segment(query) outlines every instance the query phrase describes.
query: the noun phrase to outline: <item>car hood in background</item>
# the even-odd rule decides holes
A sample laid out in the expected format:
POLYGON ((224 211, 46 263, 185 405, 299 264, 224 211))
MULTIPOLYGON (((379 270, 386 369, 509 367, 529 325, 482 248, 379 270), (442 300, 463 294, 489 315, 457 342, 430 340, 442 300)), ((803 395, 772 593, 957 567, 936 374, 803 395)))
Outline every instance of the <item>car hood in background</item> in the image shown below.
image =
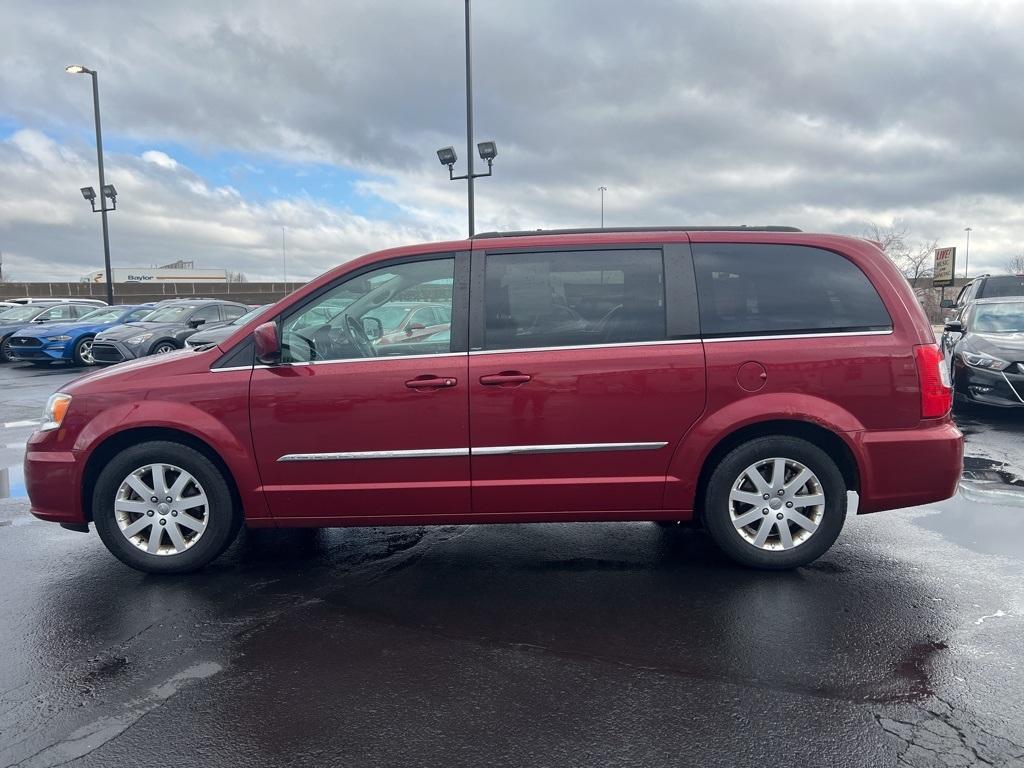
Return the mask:
POLYGON ((18 333, 14 334, 20 337, 34 337, 39 338, 65 334, 70 335, 86 331, 99 331, 117 324, 115 323, 97 323, 80 322, 55 322, 32 324, 20 328, 18 333))
POLYGON ((103 340, 112 340, 117 341, 127 339, 140 334, 149 332, 156 333, 166 331, 174 333, 188 327, 181 323, 136 321, 129 323, 113 326, 100 334, 103 340))
POLYGON ((965 341, 967 348, 986 353, 1011 362, 1024 361, 1024 333, 970 333, 965 341))

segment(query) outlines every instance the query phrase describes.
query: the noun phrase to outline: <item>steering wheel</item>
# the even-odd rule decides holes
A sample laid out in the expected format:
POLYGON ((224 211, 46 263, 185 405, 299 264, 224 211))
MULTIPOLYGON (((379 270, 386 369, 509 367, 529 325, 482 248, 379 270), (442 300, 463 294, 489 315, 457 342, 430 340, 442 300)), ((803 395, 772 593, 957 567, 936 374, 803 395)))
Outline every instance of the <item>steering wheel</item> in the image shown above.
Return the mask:
POLYGON ((344 328, 348 340, 359 352, 362 357, 376 357, 376 350, 367 335, 361 323, 351 316, 346 314, 344 320, 344 328))

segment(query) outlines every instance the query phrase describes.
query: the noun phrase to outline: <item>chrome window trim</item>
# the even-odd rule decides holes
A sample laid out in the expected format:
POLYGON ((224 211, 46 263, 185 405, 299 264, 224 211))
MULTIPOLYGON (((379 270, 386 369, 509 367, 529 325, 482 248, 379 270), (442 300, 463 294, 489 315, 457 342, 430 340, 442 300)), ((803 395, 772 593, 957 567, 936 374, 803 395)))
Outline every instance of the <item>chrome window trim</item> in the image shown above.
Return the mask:
POLYGON ((855 331, 829 332, 801 333, 749 336, 732 336, 713 338, 704 338, 703 343, 713 343, 739 341, 759 341, 793 339, 816 338, 847 337, 893 335, 893 329, 885 330, 855 331))
POLYGON ((329 452, 302 454, 287 454, 280 457, 276 462, 357 460, 380 459, 457 457, 476 455, 484 456, 615 451, 629 451, 658 450, 668 445, 666 441, 651 442, 550 444, 450 448, 364 451, 329 452))
POLYGON ((582 349, 592 349, 636 347, 662 345, 701 344, 701 338, 692 339, 662 340, 635 342, 590 344, 541 347, 497 349, 471 349, 468 354, 476 356, 481 355, 532 352, 563 351, 582 349))

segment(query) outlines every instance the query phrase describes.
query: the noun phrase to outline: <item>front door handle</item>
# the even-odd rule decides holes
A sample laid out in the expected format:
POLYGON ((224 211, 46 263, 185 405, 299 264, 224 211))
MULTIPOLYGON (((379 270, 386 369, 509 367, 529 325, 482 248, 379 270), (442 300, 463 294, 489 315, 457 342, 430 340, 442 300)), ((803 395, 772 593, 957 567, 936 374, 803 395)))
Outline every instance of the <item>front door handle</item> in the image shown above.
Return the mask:
POLYGON ((429 375, 424 375, 405 382, 406 387, 419 390, 438 389, 442 388, 453 387, 457 385, 457 379, 452 377, 440 377, 429 375))
POLYGON ((525 374, 518 371, 505 371, 501 373, 481 376, 479 380, 481 384, 486 386, 515 385, 529 382, 532 378, 529 374, 525 374))

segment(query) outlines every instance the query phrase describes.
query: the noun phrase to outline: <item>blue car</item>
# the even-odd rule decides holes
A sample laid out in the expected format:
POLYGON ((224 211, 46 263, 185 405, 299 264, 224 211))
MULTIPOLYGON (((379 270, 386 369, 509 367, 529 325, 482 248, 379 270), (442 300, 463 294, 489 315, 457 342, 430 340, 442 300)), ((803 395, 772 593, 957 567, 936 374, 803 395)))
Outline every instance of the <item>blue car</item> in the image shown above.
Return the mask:
POLYGON ((119 324, 140 320, 153 311, 155 305, 119 305, 99 308, 72 322, 23 327, 9 337, 10 358, 16 361, 27 361, 37 365, 45 365, 57 361, 67 361, 79 365, 95 365, 92 350, 93 340, 96 334, 119 324))

